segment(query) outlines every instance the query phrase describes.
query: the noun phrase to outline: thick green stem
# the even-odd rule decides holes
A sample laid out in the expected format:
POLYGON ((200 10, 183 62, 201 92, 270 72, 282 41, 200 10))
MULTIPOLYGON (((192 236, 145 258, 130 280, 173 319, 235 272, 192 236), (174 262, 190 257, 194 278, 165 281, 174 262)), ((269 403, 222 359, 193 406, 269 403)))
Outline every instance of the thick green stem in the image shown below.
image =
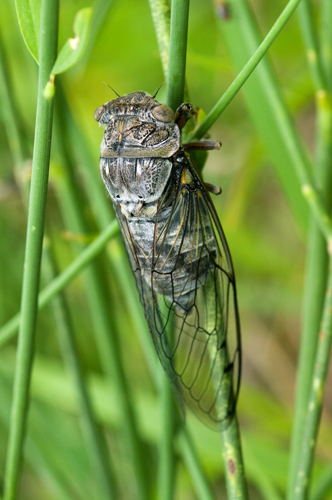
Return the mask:
POLYGON ((47 190, 52 127, 53 105, 53 97, 52 92, 45 92, 50 77, 50 73, 56 57, 57 47, 58 21, 58 0, 43 0, 41 6, 40 66, 39 74, 37 110, 31 188, 28 218, 26 247, 22 293, 20 330, 14 386, 11 423, 5 473, 5 481, 4 500, 12 500, 16 498, 21 466, 23 444, 29 399, 29 387, 33 355, 34 337, 38 303, 38 293, 44 224, 44 219, 47 190))
POLYGON ((238 422, 235 414, 230 423, 225 430, 221 430, 220 437, 221 435, 222 453, 225 470, 225 476, 228 495, 230 500, 247 500, 248 498, 247 484, 246 484, 241 447, 240 435, 238 422))
POLYGON ((185 82, 186 59, 187 43, 188 20, 189 14, 189 0, 172 0, 170 33, 169 56, 169 62, 167 76, 167 89, 166 102, 168 106, 175 110, 183 101, 185 82))
MULTIPOLYGON (((167 66, 167 89, 166 104, 174 110, 182 103, 184 93, 187 43, 188 18, 189 14, 189 0, 172 0, 168 65, 166 60, 163 61, 164 65, 164 70, 167 66)), ((161 395, 163 419, 163 431, 160 446, 160 454, 158 485, 159 492, 158 497, 163 500, 170 500, 174 499, 175 481, 174 446, 175 416, 177 413, 175 407, 174 395, 169 382, 164 374, 161 381, 161 395)), ((158 23, 162 13, 162 19, 165 20, 165 12, 159 12, 158 18, 154 16, 155 26, 159 27, 164 31, 165 26, 158 23)), ((157 31, 159 46, 162 50, 166 50, 167 39, 165 37, 161 38, 157 31)))

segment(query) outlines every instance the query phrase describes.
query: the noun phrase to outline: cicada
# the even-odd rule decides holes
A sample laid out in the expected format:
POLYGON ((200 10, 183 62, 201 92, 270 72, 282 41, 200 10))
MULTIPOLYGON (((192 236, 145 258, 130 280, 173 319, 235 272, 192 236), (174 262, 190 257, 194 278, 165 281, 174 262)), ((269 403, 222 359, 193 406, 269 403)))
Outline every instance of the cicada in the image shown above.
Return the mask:
POLYGON ((203 141, 181 145, 181 130, 193 108, 187 103, 181 105, 176 112, 145 92, 137 91, 117 98, 97 108, 95 118, 105 129, 100 150, 100 166, 102 178, 111 197, 154 345, 160 360, 175 391, 204 422, 213 427, 229 422, 233 415, 239 390, 241 357, 240 342, 240 326, 234 272, 230 254, 224 234, 209 193, 216 191, 211 185, 205 184, 190 155, 192 149, 216 149, 216 141, 203 141))

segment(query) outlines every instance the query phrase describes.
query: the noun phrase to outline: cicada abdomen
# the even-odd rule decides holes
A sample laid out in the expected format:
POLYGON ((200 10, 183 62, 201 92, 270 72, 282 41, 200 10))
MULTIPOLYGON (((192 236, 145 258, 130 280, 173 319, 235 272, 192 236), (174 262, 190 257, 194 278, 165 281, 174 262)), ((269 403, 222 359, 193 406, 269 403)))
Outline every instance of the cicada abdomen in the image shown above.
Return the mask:
MULTIPOLYGON (((110 101, 96 110, 95 119, 106 126, 102 143, 100 164, 102 177, 112 200, 154 344, 161 362, 178 395, 185 400, 198 416, 208 424, 218 426, 222 423, 228 423, 233 414, 239 389, 240 371, 240 330, 234 274, 230 255, 222 229, 206 187, 188 152, 196 146, 181 146, 177 116, 183 121, 183 114, 191 109, 189 104, 182 105, 175 116, 172 110, 144 92, 135 92, 110 101)), ((215 147, 213 141, 205 141, 205 148, 215 147)))

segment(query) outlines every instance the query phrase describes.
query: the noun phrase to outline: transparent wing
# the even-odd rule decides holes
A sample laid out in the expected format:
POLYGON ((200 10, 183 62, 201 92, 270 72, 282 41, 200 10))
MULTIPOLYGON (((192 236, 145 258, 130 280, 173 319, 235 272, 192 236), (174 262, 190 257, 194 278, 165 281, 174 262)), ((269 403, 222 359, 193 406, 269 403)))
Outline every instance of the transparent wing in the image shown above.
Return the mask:
POLYGON ((233 267, 225 238, 213 205, 200 177, 189 156, 184 156, 185 161, 175 167, 176 173, 173 177, 171 204, 168 193, 161 199, 155 220, 145 221, 146 228, 138 231, 132 222, 124 217, 118 208, 117 213, 132 269, 134 273, 155 347, 161 362, 175 389, 202 421, 211 427, 217 427, 223 423, 227 424, 234 413, 239 387, 240 375, 240 329, 233 267))

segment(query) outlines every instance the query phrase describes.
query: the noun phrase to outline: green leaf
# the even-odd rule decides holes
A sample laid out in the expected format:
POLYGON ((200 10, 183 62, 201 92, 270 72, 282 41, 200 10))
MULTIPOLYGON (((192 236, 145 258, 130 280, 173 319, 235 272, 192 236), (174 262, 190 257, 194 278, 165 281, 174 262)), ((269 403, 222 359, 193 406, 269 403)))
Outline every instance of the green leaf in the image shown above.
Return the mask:
POLYGON ((87 44, 91 20, 92 14, 92 8, 84 8, 77 13, 74 22, 73 30, 76 37, 68 39, 64 46, 62 48, 54 65, 51 73, 54 75, 64 72, 74 65, 80 59, 83 54, 87 44))
POLYGON ((34 58, 38 63, 39 59, 39 47, 40 25, 40 14, 41 0, 15 0, 17 15, 19 24, 22 34, 25 44, 26 42, 27 47, 34 58))

